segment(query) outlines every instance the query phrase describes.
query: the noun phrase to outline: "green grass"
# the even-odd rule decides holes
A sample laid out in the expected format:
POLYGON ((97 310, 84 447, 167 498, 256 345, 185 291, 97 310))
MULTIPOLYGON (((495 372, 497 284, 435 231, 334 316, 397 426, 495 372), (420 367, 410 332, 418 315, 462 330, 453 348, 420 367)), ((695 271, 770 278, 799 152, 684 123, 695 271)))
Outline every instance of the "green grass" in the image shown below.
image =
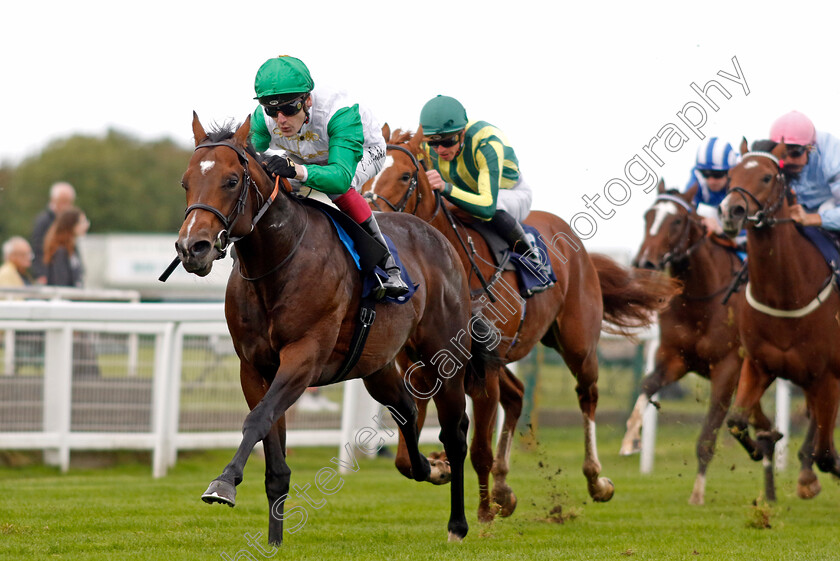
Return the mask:
MULTIPOLYGON (((683 425, 660 427, 654 474, 639 475, 638 457, 622 458, 617 455, 622 427, 603 425, 599 427, 599 449, 605 474, 616 483, 616 495, 610 503, 596 504, 587 498, 581 467, 583 446, 581 428, 540 429, 537 448, 528 451, 516 445, 510 479, 520 503, 514 516, 484 526, 475 521, 476 483, 470 467, 467 476, 469 534, 462 544, 445 543, 449 488, 411 482, 398 475, 390 460, 360 458, 360 471, 343 476, 344 485, 319 509, 308 507, 309 519, 297 533, 287 534, 278 559, 470 559, 485 561, 491 559, 715 559, 750 560, 837 559, 835 539, 840 491, 837 482, 822 474, 823 494, 807 502, 795 497, 796 468, 792 465, 778 476, 778 504, 752 506, 761 491, 761 466, 750 461, 729 435, 722 434, 708 477, 707 504, 701 507, 687 505, 695 473, 694 444, 698 427, 683 425)), ((162 480, 151 479, 149 465, 127 456, 117 467, 86 469, 74 467, 65 476, 43 465, 0 469, 0 559, 49 559, 98 560, 133 559, 169 561, 230 558, 248 547, 245 535, 261 533, 264 546, 268 509, 263 489, 263 461, 256 454, 250 458, 234 509, 201 503, 199 495, 230 458, 229 450, 182 454, 175 468, 162 480)), ((336 449, 292 449, 289 459, 293 484, 313 483, 316 472, 330 463, 336 449)))

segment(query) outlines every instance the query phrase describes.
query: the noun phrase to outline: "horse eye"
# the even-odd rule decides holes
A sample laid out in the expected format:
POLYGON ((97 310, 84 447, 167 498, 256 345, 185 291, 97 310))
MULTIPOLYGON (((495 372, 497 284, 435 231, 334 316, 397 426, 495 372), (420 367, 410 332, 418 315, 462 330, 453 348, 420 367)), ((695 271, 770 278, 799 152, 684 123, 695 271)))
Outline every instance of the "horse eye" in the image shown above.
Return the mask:
POLYGON ((406 172, 402 175, 401 180, 401 181, 406 182, 408 182, 410 179, 411 178, 411 174, 407 172, 406 172))
POLYGON ((229 178, 228 179, 226 183, 226 187, 231 189, 236 187, 237 186, 239 182, 239 178, 234 176, 229 178))
POLYGON ((764 176, 762 180, 765 183, 769 183, 771 180, 773 176, 770 174, 768 174, 764 176))

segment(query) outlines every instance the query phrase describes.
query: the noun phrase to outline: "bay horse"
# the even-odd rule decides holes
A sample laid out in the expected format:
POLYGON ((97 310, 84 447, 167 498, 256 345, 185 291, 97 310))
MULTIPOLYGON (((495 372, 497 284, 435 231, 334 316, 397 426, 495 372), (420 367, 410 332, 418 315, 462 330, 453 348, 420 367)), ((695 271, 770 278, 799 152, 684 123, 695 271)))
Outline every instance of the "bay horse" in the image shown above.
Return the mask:
POLYGON ((790 211, 793 194, 787 185, 782 169, 787 147, 781 142, 769 152, 749 152, 745 139, 741 146, 742 159, 729 173, 730 181, 727 195, 720 206, 724 232, 732 236, 746 226, 747 236, 749 282, 745 289, 746 304, 741 307, 739 329, 745 356, 732 414, 728 422, 731 432, 754 459, 760 458, 766 463, 776 441, 759 434, 753 440, 747 425, 748 414, 777 376, 791 381, 804 391, 810 418, 808 431, 798 454, 801 464, 796 493, 803 498, 811 498, 820 492, 820 485, 812 468, 814 460, 821 471, 840 476, 840 460, 834 446, 833 435, 840 397, 840 328, 837 318, 840 308, 835 276, 818 249, 799 231, 799 226, 792 221, 790 211))
MULTIPOLYGON (((633 261, 633 266, 665 272, 680 281, 683 289, 659 315, 659 338, 652 371, 641 380, 639 397, 627 422, 627 431, 621 444, 620 455, 628 455, 640 451, 640 435, 644 410, 656 393, 693 372, 710 381, 711 387, 708 407, 696 445, 698 469, 689 504, 704 505, 707 468, 713 457, 718 432, 728 412, 738 381, 742 362, 738 323, 741 299, 728 297, 729 290, 742 266, 731 242, 708 232, 692 203, 697 186, 684 193, 665 189, 664 181, 660 180, 657 186, 657 197, 645 214, 645 236, 633 261)), ((753 411, 753 424, 759 430, 772 431, 772 424, 757 403, 753 411)), ((765 486, 768 498, 775 495, 771 465, 765 472, 765 486)))
MULTIPOLYGON (((244 465, 255 444, 261 440, 265 451, 265 487, 270 509, 268 542, 280 545, 283 536, 284 504, 289 495, 290 470, 285 459, 285 413, 308 387, 333 383, 348 352, 360 312, 361 279, 353 259, 341 243, 329 217, 320 210, 304 204, 269 178, 249 141, 250 117, 236 129, 231 125, 207 133, 194 112, 192 124, 196 147, 182 180, 188 209, 175 248, 186 271, 204 277, 233 240, 237 259, 226 289, 225 316, 240 363, 241 386, 251 411, 244 420, 242 441, 231 461, 203 495, 205 502, 235 505, 236 486, 242 481, 244 465)), ((410 456, 410 477, 418 481, 430 480, 430 462, 418 452, 417 410, 413 398, 395 364, 395 357, 403 351, 423 365, 414 372, 411 386, 428 391, 434 387, 443 445, 449 459, 451 474, 449 539, 461 540, 468 531, 464 510, 463 467, 466 455, 465 364, 458 364, 441 374, 425 364, 435 364, 431 358, 457 338, 464 352, 471 350, 470 336, 463 337, 471 328, 468 285, 456 253, 442 235, 414 216, 394 216, 380 218, 381 229, 392 239, 411 278, 419 284, 413 297, 403 304, 380 302, 364 350, 345 379, 362 378, 370 395, 390 409, 399 426, 410 456)))
MULTIPOLYGON (((388 144, 386 166, 366 188, 371 204, 377 209, 416 215, 444 234, 458 252, 464 269, 469 275, 477 309, 502 333, 502 342, 495 348, 504 364, 487 366, 483 383, 468 385, 467 390, 473 402, 474 432, 469 455, 478 477, 479 489, 478 519, 490 522, 496 515, 509 516, 515 510, 517 500, 506 480, 509 470, 512 439, 522 407, 523 385, 505 365, 524 358, 538 342, 557 350, 577 380, 576 391, 584 429, 584 453, 583 472, 590 497, 599 502, 611 500, 615 489, 612 480, 600 476, 602 467, 597 453, 595 413, 598 399, 598 368, 597 347, 603 322, 610 324, 612 330, 624 333, 650 324, 654 313, 664 306, 677 290, 674 283, 658 273, 646 271, 631 272, 604 255, 589 255, 567 223, 555 215, 540 211, 532 211, 525 222, 536 227, 549 249, 549 257, 558 280, 553 287, 526 299, 519 296, 515 274, 509 270, 498 275, 487 245, 481 235, 467 223, 450 217, 450 208, 430 186, 425 171, 416 158, 421 152, 422 129, 413 134, 399 130, 391 134, 387 124, 382 130, 388 144), (492 440, 498 405, 501 401, 505 415, 494 459, 492 440), (493 475, 492 506, 489 484, 491 470, 493 475), (490 279, 488 291, 482 290, 483 279, 490 279)), ((396 462, 405 462, 404 451, 401 446, 396 462)))

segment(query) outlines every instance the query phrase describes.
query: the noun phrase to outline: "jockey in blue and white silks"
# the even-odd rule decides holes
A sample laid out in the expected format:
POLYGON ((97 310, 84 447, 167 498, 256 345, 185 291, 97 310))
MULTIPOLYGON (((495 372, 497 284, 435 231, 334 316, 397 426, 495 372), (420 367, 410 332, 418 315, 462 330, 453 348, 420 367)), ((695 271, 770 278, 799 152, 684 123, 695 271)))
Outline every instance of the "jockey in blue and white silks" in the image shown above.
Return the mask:
POLYGON ((697 184, 697 191, 692 202, 709 230, 716 233, 722 232, 718 217, 718 207, 726 195, 726 189, 728 182, 727 171, 736 165, 739 159, 738 153, 732 148, 730 144, 716 137, 709 137, 701 143, 697 151, 696 162, 686 186, 686 192, 697 184))

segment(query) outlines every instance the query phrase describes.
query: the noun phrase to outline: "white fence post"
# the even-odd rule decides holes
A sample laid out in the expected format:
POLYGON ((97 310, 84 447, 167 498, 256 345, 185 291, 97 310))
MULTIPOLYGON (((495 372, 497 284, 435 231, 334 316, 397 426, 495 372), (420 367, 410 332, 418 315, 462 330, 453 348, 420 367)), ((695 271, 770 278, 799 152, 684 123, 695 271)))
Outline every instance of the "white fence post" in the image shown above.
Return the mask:
POLYGON ((43 429, 45 433, 55 435, 56 446, 45 449, 43 455, 45 464, 59 467, 63 473, 69 469, 70 456, 69 437, 71 425, 72 387, 72 355, 73 331, 69 326, 47 329, 45 336, 45 356, 43 382, 43 429))

